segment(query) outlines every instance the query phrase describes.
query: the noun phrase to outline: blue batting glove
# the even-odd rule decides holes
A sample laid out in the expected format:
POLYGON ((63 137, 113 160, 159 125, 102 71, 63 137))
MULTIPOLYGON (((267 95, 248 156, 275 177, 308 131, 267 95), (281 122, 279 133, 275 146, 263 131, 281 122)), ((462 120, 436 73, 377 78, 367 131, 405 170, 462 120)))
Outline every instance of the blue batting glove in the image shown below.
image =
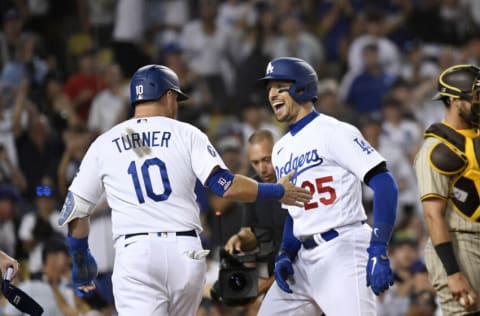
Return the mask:
POLYGON ((69 245, 70 251, 70 255, 72 259, 72 279, 73 285, 76 295, 82 297, 88 294, 78 288, 84 286, 91 284, 97 275, 97 265, 95 260, 88 248, 88 237, 83 238, 79 239, 69 236, 67 238, 69 245))
POLYGON ((369 255, 367 266, 367 287, 371 286, 372 290, 377 296, 381 293, 389 288, 389 286, 393 285, 394 281, 393 273, 390 267, 389 260, 387 254, 387 249, 385 245, 379 244, 371 244, 367 251, 369 255))
POLYGON ((288 284, 287 279, 289 276, 294 274, 294 272, 291 259, 289 258, 288 254, 284 253, 280 253, 276 258, 275 262, 274 273, 275 279, 278 285, 281 289, 287 293, 293 293, 288 284))

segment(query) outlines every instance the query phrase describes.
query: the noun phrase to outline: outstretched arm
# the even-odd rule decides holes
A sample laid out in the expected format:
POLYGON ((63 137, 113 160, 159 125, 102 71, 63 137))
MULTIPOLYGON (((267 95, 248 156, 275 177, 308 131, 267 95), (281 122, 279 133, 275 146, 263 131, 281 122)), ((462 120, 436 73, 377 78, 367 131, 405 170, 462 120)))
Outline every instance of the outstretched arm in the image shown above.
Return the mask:
POLYGON ((303 206, 303 202, 308 202, 312 197, 310 192, 302 188, 297 187, 290 183, 290 179, 294 174, 294 170, 274 184, 270 183, 260 183, 248 177, 238 174, 232 174, 230 171, 216 167, 212 172, 206 183, 209 188, 218 196, 233 200, 245 202, 252 202, 257 200, 270 199, 275 199, 279 200, 283 203, 291 205, 303 206))

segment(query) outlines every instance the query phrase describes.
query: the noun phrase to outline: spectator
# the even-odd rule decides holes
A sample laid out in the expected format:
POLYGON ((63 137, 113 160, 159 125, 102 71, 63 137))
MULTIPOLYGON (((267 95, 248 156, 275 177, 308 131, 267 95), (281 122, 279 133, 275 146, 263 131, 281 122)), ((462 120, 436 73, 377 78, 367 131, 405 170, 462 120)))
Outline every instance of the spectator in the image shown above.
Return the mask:
POLYGON ((153 32, 154 34, 155 49, 158 53, 169 42, 177 40, 181 33, 183 27, 190 21, 191 10, 191 1, 185 0, 166 0, 162 1, 150 0, 146 0, 147 28, 147 32, 153 32))
POLYGON ((363 70, 357 73, 349 72, 353 75, 350 86, 346 81, 349 81, 349 73, 344 77, 342 85, 345 89, 345 85, 349 86, 345 91, 345 96, 344 101, 357 113, 361 114, 378 115, 380 112, 382 104, 382 98, 393 84, 395 77, 387 73, 384 69, 379 59, 379 48, 377 42, 369 42, 371 43, 362 47, 363 70))
POLYGON ((128 117, 128 113, 127 100, 129 95, 122 83, 122 77, 121 70, 118 64, 112 64, 107 66, 104 72, 104 80, 107 88, 94 97, 88 118, 88 128, 93 132, 102 133, 114 126, 116 124, 124 120, 128 117))
POLYGON ((97 51, 90 49, 86 49, 78 58, 78 72, 75 73, 68 78, 64 88, 66 93, 69 97, 79 118, 85 123, 87 122, 92 100, 100 91, 104 89, 105 85, 102 78, 97 74, 97 51))
POLYGON ((393 287, 384 293, 377 304, 377 316, 404 316, 409 308, 410 296, 413 291, 414 280, 411 268, 419 258, 418 255, 418 244, 415 238, 402 231, 396 231, 393 235, 390 245, 389 255, 391 259, 392 268, 394 273, 395 281, 393 287))
POLYGON ((2 19, 3 32, 0 35, 0 70, 7 62, 11 61, 15 58, 15 54, 23 27, 23 22, 21 17, 18 11, 14 8, 10 8, 3 14, 2 19))
POLYGON ((65 144, 65 148, 61 157, 57 170, 57 180, 59 195, 59 199, 63 199, 66 195, 68 187, 78 170, 81 161, 89 145, 92 140, 93 134, 86 129, 83 125, 76 125, 78 126, 73 126, 65 131, 63 135, 63 139, 65 144))
POLYGON ((0 144, 0 185, 10 185, 16 188, 18 192, 22 192, 26 189, 27 185, 25 178, 21 170, 16 167, 10 160, 6 149, 3 144, 0 144))
MULTIPOLYGON (((273 272, 275 257, 279 249, 282 237, 284 224, 287 211, 281 208, 281 204, 276 201, 264 201, 244 204, 241 229, 229 239, 225 245, 225 250, 231 253, 236 251, 243 252, 255 251, 257 270, 259 274, 259 287, 257 299, 248 308, 250 313, 257 314, 263 296, 274 282, 273 272)), ((251 165, 255 172, 255 179, 260 182, 272 183, 276 183, 276 175, 271 160, 271 156, 273 145, 275 141, 272 133, 267 130, 257 130, 248 138, 248 158, 251 165)))
POLYGON ((64 90, 64 83, 60 75, 53 73, 49 73, 46 78, 45 83, 46 107, 44 111, 50 122, 56 138, 61 138, 65 130, 73 126, 80 125, 82 123, 75 110, 74 106, 69 97, 64 90))
MULTIPOLYGON (((63 239, 54 238, 47 241, 42 252, 43 271, 43 278, 21 282, 18 287, 34 298, 43 307, 45 315, 53 316, 76 315, 88 312, 90 309, 88 305, 80 299, 75 297, 73 290, 68 284, 66 277, 70 271, 68 247, 63 239)), ((4 316, 19 316, 24 315, 12 305, 7 305, 4 312, 4 316)))
POLYGON ((162 50, 161 57, 164 65, 170 68, 178 74, 180 82, 180 88, 189 95, 189 99, 183 101, 178 110, 178 119, 184 121, 195 124, 200 119, 201 115, 206 115, 205 108, 210 104, 213 97, 210 93, 208 86, 205 81, 200 80, 196 80, 195 74, 191 70, 183 57, 183 49, 178 41, 172 41, 165 44, 162 50))
POLYGON ((339 0, 337 1, 323 1, 318 8, 318 25, 319 31, 325 44, 325 58, 328 63, 338 63, 346 60, 346 55, 343 59, 339 56, 343 55, 342 48, 346 43, 353 18, 360 8, 359 6, 359 2, 346 0, 339 0))
POLYGON ((250 137, 254 132, 260 129, 264 129, 268 130, 272 135, 275 142, 280 138, 283 133, 280 128, 272 123, 272 114, 265 105, 259 104, 256 100, 252 100, 246 104, 242 108, 242 119, 241 126, 243 134, 243 144, 247 144, 250 137))
POLYGON ((287 56, 301 58, 310 64, 318 71, 321 67, 324 57, 323 48, 321 44, 315 36, 306 30, 304 28, 299 17, 294 14, 289 14, 281 18, 281 36, 277 38, 272 47, 273 50, 268 54, 274 58, 287 56))
MULTIPOLYGON (((398 145, 387 140, 382 135, 382 122, 372 119, 367 119, 362 124, 361 129, 366 140, 387 160, 389 169, 392 173, 397 182, 399 193, 398 200, 397 223, 401 223, 408 215, 416 211, 417 214, 420 213, 420 207, 418 199, 417 189, 414 172, 411 162, 403 150, 398 145)), ((373 202, 373 191, 368 187, 364 185, 364 201, 367 205, 367 209, 370 209, 373 202)))
POLYGON ((376 42, 378 47, 378 60, 379 64, 384 71, 391 76, 395 76, 399 75, 401 63, 400 53, 396 45, 389 39, 385 35, 386 27, 383 13, 375 9, 367 12, 365 18, 365 27, 366 33, 361 35, 353 40, 350 46, 348 56, 349 70, 360 71, 366 67, 368 67, 364 58, 363 55, 364 48, 374 42, 376 42))
MULTIPOLYGON (((41 182, 41 178, 47 173, 54 175, 60 154, 60 145, 57 140, 52 137, 50 124, 45 115, 39 114, 29 115, 29 130, 25 131, 17 138, 16 143, 18 151, 20 168, 24 172, 27 182, 27 189, 24 195, 28 202, 32 202, 36 195, 36 186, 41 182)), ((35 113, 36 111, 31 112, 35 113)))
MULTIPOLYGON (((228 238, 238 231, 241 225, 242 207, 241 203, 232 201, 218 197, 210 193, 209 198, 210 209, 212 210, 210 217, 207 219, 211 227, 218 227, 216 221, 221 221, 221 232, 217 229, 213 229, 211 239, 213 248, 219 245, 223 245, 227 242, 228 238), (222 215, 215 217, 211 216, 214 212, 218 212, 222 215)), ((216 142, 216 147, 224 162, 231 172, 236 173, 245 174, 246 165, 243 153, 242 140, 235 136, 225 136, 216 142)))
POLYGON ((397 146, 404 152, 412 162, 420 146, 423 139, 422 131, 418 123, 411 119, 406 118, 404 114, 404 108, 398 99, 387 95, 383 100, 382 111, 384 120, 382 124, 382 137, 388 142, 397 146))
POLYGON ((122 74, 127 77, 131 77, 137 68, 150 63, 150 59, 143 50, 142 46, 144 38, 145 26, 145 0, 132 1, 130 0, 120 0, 116 2, 116 8, 113 32, 112 45, 115 61, 121 66, 122 74))
POLYGON ((184 50, 184 57, 189 67, 198 78, 206 83, 212 96, 211 103, 212 110, 218 113, 226 110, 226 99, 231 87, 230 84, 234 78, 232 65, 227 58, 232 54, 231 45, 232 34, 230 29, 222 29, 217 27, 216 21, 218 5, 216 0, 200 0, 199 6, 200 17, 188 23, 183 29, 181 37, 181 45, 184 50))
POLYGON ((65 237, 67 232, 65 228, 59 227, 57 223, 60 216, 60 212, 57 208, 58 205, 57 194, 52 177, 44 176, 38 184, 36 188, 35 207, 36 209, 25 214, 21 220, 18 233, 22 246, 24 252, 28 254, 28 270, 30 279, 39 279, 42 275, 42 253, 46 240, 55 236, 65 237))
POLYGON ((14 220, 17 214, 17 204, 19 201, 19 197, 13 186, 1 185, 0 188, 0 250, 6 253, 11 256, 15 256, 15 252, 17 244, 18 236, 17 238, 16 226, 14 220))

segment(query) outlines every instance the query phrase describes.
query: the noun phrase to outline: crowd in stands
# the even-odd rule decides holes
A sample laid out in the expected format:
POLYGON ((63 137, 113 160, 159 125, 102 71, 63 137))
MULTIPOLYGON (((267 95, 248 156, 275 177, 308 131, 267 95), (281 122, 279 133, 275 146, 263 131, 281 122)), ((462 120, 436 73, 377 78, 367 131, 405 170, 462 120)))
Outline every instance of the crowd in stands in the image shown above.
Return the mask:
MULTIPOLYGON (((396 274, 396 285, 379 299, 378 315, 434 315, 435 297, 422 262, 422 249, 427 235, 416 186, 412 163, 426 127, 443 117, 444 105, 431 99, 437 88, 436 81, 442 69, 457 63, 480 64, 480 2, 473 0, 184 0, 39 0, 35 1, 5 0, 0 2, 0 249, 21 260, 21 280, 45 282, 46 253, 43 246, 53 238, 57 240, 67 233, 55 223, 69 185, 89 144, 96 136, 130 116, 128 83, 131 75, 141 66, 152 63, 168 65, 180 76, 181 89, 191 97, 180 106, 178 118, 194 125, 207 132, 232 172, 252 175, 245 154, 246 140, 254 130, 261 128, 271 130, 277 139, 286 131, 275 122, 267 101, 265 88, 255 83, 264 73, 268 60, 282 56, 300 57, 315 67, 320 80, 317 110, 354 124, 362 131, 367 139, 388 161, 388 165, 399 185, 399 205, 396 231, 392 240, 392 264, 396 274)), ((93 219, 90 245, 99 265, 98 297, 88 298, 86 307, 72 298, 62 300, 57 287, 53 294, 64 316, 68 307, 84 311, 111 313, 113 301, 109 279, 114 264, 108 204, 102 203, 93 219)), ((197 191, 204 221, 203 238, 207 248, 216 249, 240 228, 241 205, 210 196, 200 186, 197 191)), ((206 300, 198 314, 214 315, 221 312, 206 300)), ((216 278, 216 259, 213 255, 209 277, 210 285, 216 278)), ((365 209, 370 212, 372 193, 365 187, 365 209)), ((244 309, 231 309, 231 315, 245 315, 244 309)))

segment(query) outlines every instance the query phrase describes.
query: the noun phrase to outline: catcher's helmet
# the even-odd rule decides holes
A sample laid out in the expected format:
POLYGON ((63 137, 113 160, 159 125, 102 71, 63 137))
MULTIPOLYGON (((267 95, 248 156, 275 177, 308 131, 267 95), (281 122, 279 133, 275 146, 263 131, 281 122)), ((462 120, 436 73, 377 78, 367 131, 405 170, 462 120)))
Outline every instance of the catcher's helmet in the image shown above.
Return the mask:
POLYGON ((167 90, 172 90, 178 93, 177 99, 180 101, 187 99, 189 97, 181 91, 178 77, 173 70, 165 66, 152 64, 139 68, 134 74, 130 83, 130 102, 132 107, 141 102, 155 100, 159 99, 167 90))
POLYGON ((281 57, 270 61, 267 67, 266 72, 264 77, 258 80, 265 81, 272 80, 291 81, 293 83, 289 90, 289 94, 296 102, 301 103, 309 101, 316 101, 318 97, 317 88, 318 78, 316 73, 312 66, 302 59, 290 57, 281 57))
POLYGON ((473 96, 472 93, 476 88, 477 82, 480 78, 480 68, 474 65, 468 64, 462 64, 460 65, 456 65, 448 68, 441 73, 438 79, 438 92, 433 99, 438 100, 444 97, 450 97, 463 99, 471 102, 473 96))

